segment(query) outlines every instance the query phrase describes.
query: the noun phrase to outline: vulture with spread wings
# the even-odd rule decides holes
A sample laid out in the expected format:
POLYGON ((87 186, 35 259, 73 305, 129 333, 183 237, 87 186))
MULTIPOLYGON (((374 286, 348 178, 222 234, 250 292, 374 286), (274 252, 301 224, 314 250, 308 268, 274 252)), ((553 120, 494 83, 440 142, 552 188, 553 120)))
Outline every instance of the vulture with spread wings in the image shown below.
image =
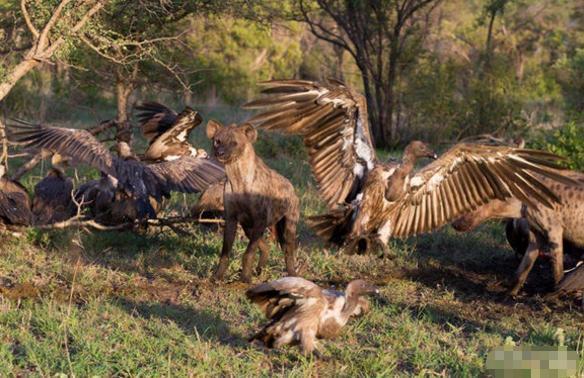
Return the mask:
POLYGON ((201 157, 207 157, 206 152, 202 149, 196 149, 189 143, 188 138, 193 129, 199 125, 203 120, 199 113, 188 106, 179 114, 165 106, 156 102, 145 102, 135 107, 139 112, 137 115, 141 125, 142 133, 148 141, 149 145, 144 155, 144 160, 153 161, 172 161, 184 156, 201 157))
POLYGON ((386 250, 389 237, 405 237, 433 230, 494 199, 517 198, 532 206, 542 204, 548 206, 559 199, 536 178, 538 174, 560 181, 572 183, 570 179, 563 176, 557 171, 560 158, 548 152, 508 147, 460 143, 452 147, 439 158, 421 169, 414 171, 416 158, 436 156, 424 143, 416 141, 408 144, 401 162, 382 163, 376 157, 370 133, 365 97, 338 82, 317 83, 300 79, 263 82, 265 96, 245 105, 246 108, 264 110, 248 121, 263 129, 301 135, 308 150, 309 160, 321 194, 329 207, 329 213, 311 218, 310 222, 317 233, 329 241, 346 246, 347 251, 365 250, 373 243, 386 250))
POLYGON ((149 201, 149 197, 153 197, 159 203, 163 197, 168 197, 171 191, 190 193, 199 192, 225 177, 224 170, 221 164, 211 159, 187 156, 171 161, 154 164, 146 164, 129 157, 119 157, 112 154, 108 149, 86 130, 61 128, 43 125, 36 125, 19 121, 8 126, 9 141, 21 144, 29 148, 41 148, 70 157, 72 161, 89 165, 116 179, 116 185, 123 190, 136 202, 138 210, 138 218, 143 219, 147 217, 153 218, 157 215, 149 201))

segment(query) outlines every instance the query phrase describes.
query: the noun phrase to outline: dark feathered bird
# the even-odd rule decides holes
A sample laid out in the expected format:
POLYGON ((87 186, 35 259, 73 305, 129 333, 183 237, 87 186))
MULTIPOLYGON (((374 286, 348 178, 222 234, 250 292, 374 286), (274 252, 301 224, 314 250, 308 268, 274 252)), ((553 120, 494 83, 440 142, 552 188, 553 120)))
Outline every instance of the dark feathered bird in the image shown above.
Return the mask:
POLYGON ((301 135, 308 150, 309 160, 321 194, 329 207, 331 213, 312 218, 311 224, 318 234, 330 241, 347 246, 348 251, 356 247, 365 248, 372 243, 378 244, 385 250, 389 237, 405 237, 433 230, 492 200, 516 197, 528 204, 550 206, 558 198, 536 178, 535 173, 564 182, 573 182, 557 172, 559 157, 547 152, 500 146, 488 146, 461 143, 452 147, 438 159, 418 171, 414 171, 416 159, 431 152, 422 142, 409 144, 400 163, 383 163, 377 160, 370 134, 365 97, 338 82, 322 84, 298 80, 263 82, 265 97, 248 103, 244 107, 264 109, 263 113, 257 115, 248 121, 265 129, 301 135))
POLYGON ((34 215, 34 223, 42 225, 65 221, 75 215, 76 211, 76 207, 73 201, 73 190, 74 186, 71 178, 66 176, 65 172, 66 160, 58 154, 54 154, 52 158, 52 167, 44 178, 35 185, 32 207, 32 211, 34 215))
POLYGON ((322 288, 310 281, 297 277, 286 277, 280 279, 255 286, 246 292, 248 299, 259 306, 270 322, 261 329, 251 340, 260 340, 265 346, 278 348, 288 344, 300 344, 303 353, 308 354, 316 351, 316 338, 330 339, 336 337, 352 316, 361 315, 369 309, 368 301, 363 296, 379 292, 377 288, 362 280, 351 281, 344 292, 322 288))
POLYGON ((24 187, 19 183, 10 179, 5 177, 6 169, 5 165, 0 164, 0 223, 4 225, 26 226, 32 223, 33 218, 31 210, 31 205, 28 193, 24 187))
POLYGON ((142 132, 149 142, 149 146, 144 155, 144 159, 150 161, 172 161, 184 156, 201 157, 208 156, 204 150, 195 148, 189 143, 188 138, 193 129, 202 122, 202 118, 199 113, 188 107, 178 114, 172 110, 165 106, 156 102, 145 102, 135 107, 139 112, 137 116, 141 124, 142 132))
POLYGON ((10 141, 32 148, 44 148, 53 152, 70 157, 72 161, 87 164, 106 174, 116 178, 118 187, 137 203, 138 211, 138 218, 155 217, 155 211, 150 203, 150 196, 160 203, 163 197, 168 197, 171 191, 177 191, 189 193, 198 192, 225 177, 224 170, 221 164, 213 160, 205 158, 185 157, 172 161, 154 164, 146 164, 131 158, 126 158, 115 156, 89 132, 85 130, 71 129, 24 123, 20 121, 16 124, 11 124, 8 128, 10 141))
POLYGON ((582 307, 584 310, 584 261, 582 261, 577 264, 576 268, 575 268, 570 271, 568 271, 564 277, 557 286, 555 291, 547 296, 547 298, 552 298, 568 294, 575 293, 581 293, 582 297, 582 307))

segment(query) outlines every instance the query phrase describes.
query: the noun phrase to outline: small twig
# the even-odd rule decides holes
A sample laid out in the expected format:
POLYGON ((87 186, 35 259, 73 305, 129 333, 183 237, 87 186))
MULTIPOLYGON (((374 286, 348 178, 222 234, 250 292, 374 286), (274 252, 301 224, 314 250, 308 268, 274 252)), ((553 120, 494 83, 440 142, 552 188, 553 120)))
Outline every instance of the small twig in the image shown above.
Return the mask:
POLYGON ((109 121, 104 121, 99 124, 99 125, 92 127, 86 130, 88 131, 94 136, 103 132, 111 128, 119 126, 118 125, 118 123, 114 120, 107 120, 109 121))
MULTIPOLYGON (((137 225, 145 223, 150 226, 166 226, 172 229, 172 226, 183 223, 197 223, 202 224, 206 223, 223 224, 225 220, 219 219, 204 219, 193 217, 177 217, 153 219, 149 219, 145 221, 139 221, 131 222, 109 226, 99 223, 92 219, 86 219, 81 215, 77 215, 67 220, 50 224, 32 226, 35 228, 44 230, 57 229, 65 229, 71 227, 75 227, 92 228, 101 231, 113 231, 126 229, 130 229, 137 225)), ((17 231, 28 227, 16 226, 11 226, 9 229, 17 231)))

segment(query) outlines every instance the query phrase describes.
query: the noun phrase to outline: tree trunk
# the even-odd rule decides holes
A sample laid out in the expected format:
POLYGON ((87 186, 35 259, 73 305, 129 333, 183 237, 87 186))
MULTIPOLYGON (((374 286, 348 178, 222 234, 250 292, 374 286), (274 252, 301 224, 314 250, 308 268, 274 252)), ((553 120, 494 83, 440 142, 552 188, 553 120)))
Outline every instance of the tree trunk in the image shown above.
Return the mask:
POLYGON ((4 81, 0 83, 0 102, 7 96, 10 91, 19 80, 30 71, 37 66, 40 62, 31 58, 27 55, 23 61, 16 65, 6 77, 4 81))
POLYGON ((370 126, 372 137, 376 146, 382 146, 384 145, 382 129, 380 127, 379 116, 375 100, 373 94, 369 77, 366 71, 362 70, 362 78, 368 110, 368 114, 370 126))
POLYGON ((125 70, 123 66, 116 66, 116 81, 117 121, 118 128, 116 138, 118 145, 118 151, 121 151, 126 147, 122 145, 126 143, 130 151, 126 151, 125 154, 131 154, 132 138, 132 130, 128 114, 128 107, 129 99, 134 89, 135 83, 135 79, 137 75, 138 66, 136 64, 130 76, 125 70))
MULTIPOLYGON (((39 64, 39 61, 31 59, 31 51, 25 57, 25 59, 18 64, 9 72, 4 81, 0 83, 0 102, 4 100, 4 99, 19 80, 25 75, 39 64)), ((0 138, 2 146, 2 152, 0 158, 0 164, 8 165, 8 141, 6 136, 4 123, 0 121, 0 138)))

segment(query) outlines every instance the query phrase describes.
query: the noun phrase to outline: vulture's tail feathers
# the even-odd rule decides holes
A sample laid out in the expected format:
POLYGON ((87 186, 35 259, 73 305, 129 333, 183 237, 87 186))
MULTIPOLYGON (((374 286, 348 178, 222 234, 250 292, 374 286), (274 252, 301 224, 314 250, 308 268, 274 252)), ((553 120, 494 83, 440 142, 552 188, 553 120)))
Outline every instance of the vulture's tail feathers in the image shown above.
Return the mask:
POLYGON ((345 243, 353 225, 355 208, 349 205, 343 205, 325 214, 309 217, 307 221, 308 225, 321 237, 329 243, 341 246, 345 243))

